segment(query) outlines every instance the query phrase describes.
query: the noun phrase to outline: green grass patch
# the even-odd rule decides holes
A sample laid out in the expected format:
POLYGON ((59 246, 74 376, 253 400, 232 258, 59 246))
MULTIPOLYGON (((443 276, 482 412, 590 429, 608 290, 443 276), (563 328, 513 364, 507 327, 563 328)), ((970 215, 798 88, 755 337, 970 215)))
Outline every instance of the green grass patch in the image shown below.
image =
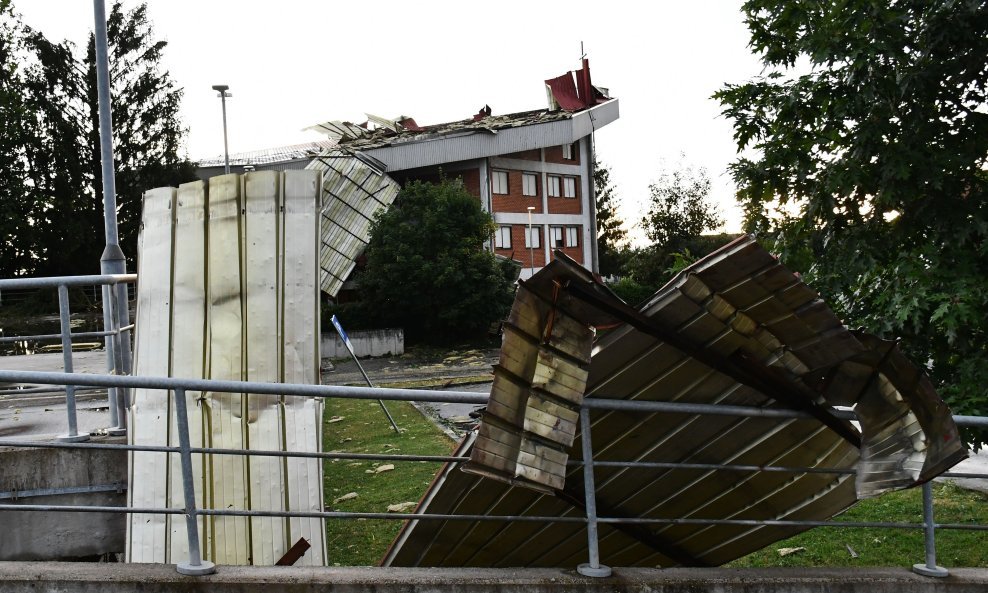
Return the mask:
MULTIPOLYGON (((396 435, 377 401, 330 399, 327 403, 324 421, 324 450, 357 453, 389 453, 423 455, 448 455, 456 445, 408 402, 387 402, 388 409, 403 432, 396 435)), ((418 502, 442 464, 433 462, 332 460, 324 463, 325 503, 327 509, 352 512, 386 512, 389 505, 407 502, 418 502), (395 470, 374 473, 375 468, 393 463, 395 470), (351 492, 356 493, 356 498, 334 502, 351 492)), ((329 564, 345 566, 377 565, 404 522, 395 520, 357 520, 327 519, 327 541, 329 564)))
MULTIPOLYGON (((869 529, 825 527, 816 528, 782 541, 730 563, 731 567, 765 567, 788 566, 823 567, 866 566, 908 567, 925 561, 923 531, 919 529, 869 529), (783 548, 806 548, 801 551, 781 557, 778 550, 783 548), (848 546, 859 556, 853 557, 848 546)), ((840 521, 922 523, 922 488, 913 488, 905 491, 893 492, 876 498, 862 501, 837 518, 840 521)), ((949 482, 934 484, 934 518, 939 523, 966 524, 988 524, 988 495, 962 489, 949 482)), ((946 567, 988 567, 988 531, 936 530, 937 563, 946 567)))

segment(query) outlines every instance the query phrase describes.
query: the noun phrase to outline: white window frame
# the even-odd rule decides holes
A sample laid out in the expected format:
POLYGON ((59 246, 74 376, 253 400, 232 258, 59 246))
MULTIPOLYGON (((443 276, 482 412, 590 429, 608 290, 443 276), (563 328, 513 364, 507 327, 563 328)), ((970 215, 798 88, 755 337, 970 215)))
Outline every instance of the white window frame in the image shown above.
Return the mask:
POLYGON ((495 234, 495 247, 499 249, 511 249, 511 242, 512 226, 499 226, 495 234))
POLYGON ((575 226, 567 226, 566 229, 566 247, 579 247, 579 232, 580 228, 575 226))
POLYGON ((565 247, 564 236, 564 227, 560 226, 550 226, 550 248, 553 249, 565 247))
POLYGON ((562 178, 563 192, 563 197, 568 198, 576 198, 576 178, 574 177, 567 176, 562 178))
POLYGON ((522 174, 522 192, 524 196, 538 197, 538 176, 536 173, 524 172, 522 174))
POLYGON ((500 195, 505 195, 509 193, 509 177, 507 171, 497 170, 493 170, 491 179, 492 187, 492 193, 500 195))
POLYGON ((541 246, 541 226, 525 227, 525 249, 540 248, 541 246))
POLYGON ((562 147, 562 158, 565 160, 575 160, 574 153, 574 144, 563 144, 562 147))
POLYGON ((561 177, 557 175, 547 175, 547 195, 550 197, 560 197, 561 193, 561 186, 562 184, 561 177))

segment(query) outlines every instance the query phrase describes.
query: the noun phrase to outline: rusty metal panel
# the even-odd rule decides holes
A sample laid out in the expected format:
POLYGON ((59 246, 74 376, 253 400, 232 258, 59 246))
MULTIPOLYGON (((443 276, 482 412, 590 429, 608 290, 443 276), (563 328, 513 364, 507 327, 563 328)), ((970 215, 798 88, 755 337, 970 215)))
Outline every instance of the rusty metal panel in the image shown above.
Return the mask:
MULTIPOLYGON (((583 516, 582 468, 575 464, 557 476, 561 463, 582 456, 573 442, 586 427, 576 425, 568 446, 529 464, 532 442, 550 442, 540 432, 531 437, 519 411, 533 405, 541 428, 553 418, 569 434, 569 415, 583 397, 785 408, 806 412, 810 417, 797 419, 591 410, 595 460, 856 469, 854 473, 741 472, 727 469, 651 469, 605 466, 595 468, 598 514, 606 517, 789 520, 826 520, 862 498, 924 482, 951 467, 966 455, 948 410, 920 368, 906 360, 894 343, 845 329, 814 291, 749 237, 743 237, 684 270, 637 310, 624 304, 561 255, 522 286, 514 308, 489 409, 471 451, 470 474, 448 467, 420 505, 420 512, 491 515, 583 516), (552 408, 533 401, 535 371, 545 354, 547 321, 550 310, 602 331, 591 347, 584 391, 562 366, 547 365, 566 388, 568 405, 552 408), (855 408, 861 428, 834 416, 835 405, 855 408), (523 369, 525 381, 504 381, 509 369, 523 369), (517 459, 525 459, 523 471, 510 472, 517 459), (484 464, 504 461, 497 469, 484 464)), ((572 566, 586 559, 586 537, 583 525, 450 521, 407 525, 383 562, 388 565, 437 566, 572 566)), ((719 565, 801 531, 804 527, 611 523, 599 525, 602 562, 628 566, 719 565)), ((550 341, 552 351, 584 347, 575 339, 550 341)))

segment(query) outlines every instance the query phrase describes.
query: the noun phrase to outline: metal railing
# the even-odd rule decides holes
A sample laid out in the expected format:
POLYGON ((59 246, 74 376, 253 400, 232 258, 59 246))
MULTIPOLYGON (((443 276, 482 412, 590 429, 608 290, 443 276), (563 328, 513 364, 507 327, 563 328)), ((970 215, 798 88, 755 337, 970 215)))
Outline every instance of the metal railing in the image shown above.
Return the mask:
MULTIPOLYGON (((583 458, 591 462, 583 473, 586 513, 584 517, 508 515, 477 515, 426 513, 390 513, 323 511, 287 511, 197 508, 193 489, 192 454, 205 454, 408 461, 466 462, 467 457, 325 452, 298 452, 190 447, 185 391, 199 391, 374 400, 486 404, 487 394, 468 392, 288 384, 108 375, 89 375, 0 370, 0 381, 58 385, 94 386, 122 390, 137 388, 168 390, 174 399, 178 424, 179 446, 131 445, 104 443, 42 442, 0 440, 0 446, 84 449, 113 449, 180 454, 185 508, 137 508, 133 507, 0 504, 0 511, 147 513, 185 516, 189 543, 189 560, 176 565, 181 574, 198 575, 213 573, 215 566, 201 558, 197 517, 202 516, 294 517, 340 519, 376 519, 430 521, 503 521, 584 524, 587 528, 588 560, 577 569, 586 576, 607 576, 611 569, 600 562, 597 530, 599 524, 625 524, 778 526, 925 529, 926 561, 913 567, 916 572, 930 576, 946 576, 946 570, 936 565, 935 529, 988 530, 988 524, 937 524, 933 518, 932 493, 929 484, 923 485, 924 523, 842 521, 597 517, 593 467, 612 467, 651 469, 716 469, 743 472, 779 472, 853 474, 855 470, 846 468, 770 467, 734 464, 666 463, 653 462, 594 461, 590 430, 581 430, 583 458)), ((590 410, 632 410, 643 413, 656 412, 700 413, 751 417, 806 418, 803 412, 749 407, 613 400, 593 398, 585 400, 580 412, 582 426, 589 426, 590 410)), ((988 426, 988 417, 955 416, 959 426, 988 426)), ((947 473, 947 477, 984 477, 988 475, 947 473)), ((582 465, 583 461, 573 460, 572 465, 582 465)))
MULTIPOLYGON (((70 375, 74 370, 72 341, 76 339, 104 337, 107 373, 113 375, 125 375, 131 372, 130 340, 129 335, 135 327, 130 323, 126 289, 115 290, 110 288, 137 282, 137 274, 120 274, 116 275, 91 275, 33 278, 0 279, 0 291, 19 290, 58 289, 58 298, 60 331, 56 334, 5 336, 0 337, 0 343, 60 340, 63 357, 63 370, 70 375), (88 287, 101 286, 103 305, 103 331, 71 332, 70 287, 88 287)), ((112 387, 107 390, 111 426, 106 429, 109 435, 126 435, 128 396, 126 389, 112 387)), ((90 435, 78 433, 76 401, 77 385, 65 384, 58 392, 65 391, 66 402, 67 433, 56 438, 63 442, 79 442, 88 440, 90 435)), ((21 395, 51 393, 52 388, 0 389, 0 395, 21 395)))

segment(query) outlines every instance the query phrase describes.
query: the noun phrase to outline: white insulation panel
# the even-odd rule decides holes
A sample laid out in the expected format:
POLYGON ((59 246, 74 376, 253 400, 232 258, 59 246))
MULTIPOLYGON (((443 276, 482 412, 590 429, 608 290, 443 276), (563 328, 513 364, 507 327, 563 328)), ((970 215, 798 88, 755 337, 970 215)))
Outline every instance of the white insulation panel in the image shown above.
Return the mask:
MULTIPOLYGON (((139 275, 135 357, 135 375, 317 384, 319 380, 319 221, 322 174, 318 171, 264 171, 239 175, 226 175, 198 182, 146 192, 139 251, 139 275)), ((322 400, 290 396, 188 391, 186 395, 192 446, 201 447, 316 452, 321 450, 322 400)), ((209 454, 192 455, 197 508, 317 511, 323 508, 322 462, 312 459, 209 454)), ((312 546, 295 565, 321 566, 326 564, 324 520, 271 517, 206 516, 198 518, 202 557, 218 564, 273 565, 302 537, 312 546)), ((135 451, 130 458, 129 503, 136 507, 184 507, 179 455, 135 451)), ((136 562, 174 563, 186 560, 188 545, 184 515, 134 515, 128 523, 126 560, 136 562)), ((178 446, 173 393, 137 389, 132 399, 130 441, 137 444, 178 446)))

